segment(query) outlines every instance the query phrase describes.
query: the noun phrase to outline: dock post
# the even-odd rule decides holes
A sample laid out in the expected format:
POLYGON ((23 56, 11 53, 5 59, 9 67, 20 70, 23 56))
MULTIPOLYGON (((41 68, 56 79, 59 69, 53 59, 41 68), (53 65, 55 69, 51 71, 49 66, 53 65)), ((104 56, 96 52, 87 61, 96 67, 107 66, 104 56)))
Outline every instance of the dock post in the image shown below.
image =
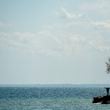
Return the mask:
POLYGON ((107 96, 109 96, 109 90, 110 88, 106 88, 107 96))

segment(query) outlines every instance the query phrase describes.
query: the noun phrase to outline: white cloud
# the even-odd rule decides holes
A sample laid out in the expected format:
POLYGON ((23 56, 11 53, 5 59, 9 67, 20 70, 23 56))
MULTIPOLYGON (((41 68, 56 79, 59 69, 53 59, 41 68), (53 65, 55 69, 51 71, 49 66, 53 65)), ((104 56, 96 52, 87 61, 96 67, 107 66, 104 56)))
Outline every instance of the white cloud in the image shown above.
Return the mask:
POLYGON ((93 22, 93 24, 97 27, 105 28, 106 29, 110 29, 110 20, 106 20, 108 21, 102 21, 98 22, 100 21, 96 22, 93 22))
POLYGON ((69 19, 73 19, 77 18, 82 17, 82 14, 78 14, 69 12, 66 8, 62 7, 61 6, 60 12, 59 10, 58 15, 62 17, 62 18, 69 19))
MULTIPOLYGON (((60 16, 58 19, 62 20, 62 22, 57 24, 51 24, 47 29, 44 23, 45 29, 35 33, 29 32, 14 32, 10 33, 6 32, 0 32, 0 45, 6 47, 4 46, 20 49, 31 52, 35 54, 56 55, 54 56, 67 55, 72 55, 78 52, 80 53, 84 51, 88 51, 89 53, 89 49, 92 49, 92 51, 96 50, 99 52, 106 52, 110 51, 110 39, 106 39, 105 36, 102 36, 99 31, 94 29, 94 26, 99 27, 101 27, 109 29, 110 27, 110 21, 95 21, 91 19, 88 19, 87 16, 88 15, 90 11, 97 10, 98 12, 100 11, 99 9, 104 7, 106 5, 104 4, 103 6, 101 2, 101 5, 92 3, 91 6, 89 2, 89 4, 83 4, 82 7, 79 8, 84 10, 79 11, 79 13, 75 13, 74 10, 70 11, 67 10, 70 10, 63 7, 59 10, 58 15, 60 16), (84 8, 89 9, 85 12, 81 12, 85 10, 84 8), (62 17, 63 18, 67 19, 63 22, 62 17), (97 7, 98 5, 98 9, 97 7)), ((1 22, 1 26, 3 25, 1 22)), ((90 16, 89 16, 90 18, 92 17, 90 16)), ((98 18, 98 13, 97 16, 98 18)))
POLYGON ((89 42, 89 46, 90 45, 97 50, 101 52, 109 52, 110 50, 110 40, 108 41, 106 40, 102 37, 97 37, 97 38, 89 42))
POLYGON ((102 10, 102 13, 106 11, 108 12, 110 10, 105 10, 109 8, 109 5, 110 1, 108 0, 96 0, 94 1, 90 1, 82 2, 82 4, 80 4, 80 8, 79 6, 80 10, 84 11, 88 12, 87 11, 91 12, 92 11, 96 11, 97 13, 97 11, 101 12, 102 10))
POLYGON ((98 50, 100 52, 110 51, 110 41, 107 41, 103 39, 104 38, 99 36, 97 37, 96 35, 96 38, 89 37, 74 33, 71 32, 71 33, 67 31, 68 32, 61 32, 63 31, 58 32, 52 31, 47 30, 49 31, 44 31, 36 33, 24 32, 19 32, 7 33, 1 32, 0 35, 0 46, 4 46, 11 47, 18 49, 36 54, 42 54, 55 56, 68 55, 70 56, 76 54, 78 52, 83 52, 83 50, 87 49, 89 50, 90 48, 98 50))

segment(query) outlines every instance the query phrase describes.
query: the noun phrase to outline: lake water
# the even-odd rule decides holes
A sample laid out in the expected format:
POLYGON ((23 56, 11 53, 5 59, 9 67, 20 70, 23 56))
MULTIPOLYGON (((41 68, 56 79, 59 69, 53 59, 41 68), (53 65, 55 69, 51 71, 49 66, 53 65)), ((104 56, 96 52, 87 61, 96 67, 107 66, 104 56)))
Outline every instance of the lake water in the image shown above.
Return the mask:
POLYGON ((96 88, 90 87, 86 88, 80 87, 0 87, 0 110, 110 110, 110 105, 94 104, 92 102, 92 98, 95 96, 105 95, 106 93, 104 89, 105 88, 96 88))

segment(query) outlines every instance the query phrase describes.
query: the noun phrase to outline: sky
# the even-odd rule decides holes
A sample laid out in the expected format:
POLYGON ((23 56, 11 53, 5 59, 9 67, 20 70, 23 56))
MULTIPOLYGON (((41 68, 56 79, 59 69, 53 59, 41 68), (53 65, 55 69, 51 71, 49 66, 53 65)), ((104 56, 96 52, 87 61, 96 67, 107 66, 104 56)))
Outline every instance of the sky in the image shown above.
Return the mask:
POLYGON ((0 0, 0 84, 110 84, 110 75, 106 73, 106 66, 105 62, 107 61, 110 56, 110 8, 109 3, 110 5, 110 0, 0 0))

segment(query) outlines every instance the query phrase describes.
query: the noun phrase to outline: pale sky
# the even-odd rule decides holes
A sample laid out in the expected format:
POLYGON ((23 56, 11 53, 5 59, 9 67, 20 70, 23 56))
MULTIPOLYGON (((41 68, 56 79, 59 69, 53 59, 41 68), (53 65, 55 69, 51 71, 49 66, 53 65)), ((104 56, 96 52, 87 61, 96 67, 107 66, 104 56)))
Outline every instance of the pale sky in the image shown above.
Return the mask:
POLYGON ((110 75, 106 73, 106 67, 105 63, 110 55, 110 0, 0 0, 0 84, 106 84, 110 83, 110 75))

